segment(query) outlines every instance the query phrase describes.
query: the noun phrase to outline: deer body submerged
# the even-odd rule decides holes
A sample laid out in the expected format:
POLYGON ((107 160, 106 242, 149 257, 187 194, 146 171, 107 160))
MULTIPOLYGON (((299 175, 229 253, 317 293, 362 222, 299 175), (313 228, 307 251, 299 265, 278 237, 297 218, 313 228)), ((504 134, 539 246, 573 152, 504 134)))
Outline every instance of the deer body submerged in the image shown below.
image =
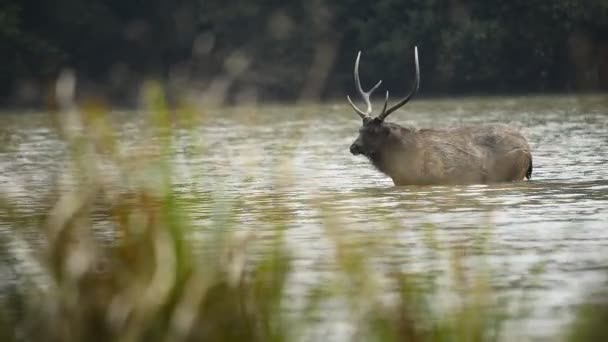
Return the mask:
POLYGON ((469 184, 518 181, 531 176, 532 162, 529 146, 523 137, 516 131, 506 126, 498 125, 437 130, 431 129, 414 130, 405 128, 395 124, 386 124, 388 133, 375 150, 365 150, 357 141, 351 149, 352 154, 364 154, 377 169, 392 178, 395 185, 469 184))
POLYGON ((390 177, 396 185, 476 184, 519 181, 532 176, 532 156, 526 139, 516 130, 506 125, 491 125, 443 129, 418 129, 406 128, 396 124, 384 122, 386 117, 409 101, 418 89, 420 79, 417 48, 415 52, 416 72, 416 79, 414 87, 410 94, 387 110, 388 90, 382 112, 376 117, 372 118, 370 96, 381 83, 381 80, 368 92, 363 91, 360 82, 358 72, 360 52, 355 63, 355 83, 359 92, 368 106, 365 112, 356 107, 348 96, 348 100, 355 111, 363 120, 363 124, 359 131, 359 136, 351 146, 349 151, 354 155, 365 155, 377 169, 390 177))

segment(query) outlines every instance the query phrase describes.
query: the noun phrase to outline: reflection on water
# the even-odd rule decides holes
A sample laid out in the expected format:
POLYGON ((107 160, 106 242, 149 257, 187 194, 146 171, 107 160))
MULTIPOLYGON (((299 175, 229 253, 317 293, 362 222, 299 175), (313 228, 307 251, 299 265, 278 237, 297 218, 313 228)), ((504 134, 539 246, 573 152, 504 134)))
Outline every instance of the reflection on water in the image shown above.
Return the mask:
MULTIPOLYGON (((299 265, 303 265, 307 276, 296 278, 304 282, 326 267, 323 262, 330 251, 320 227, 321 214, 317 206, 318 200, 329 201, 335 215, 341 217, 363 242, 377 238, 384 233, 377 222, 393 222, 399 228, 398 241, 392 241, 384 262, 398 263, 400 258, 408 258, 408 267, 440 271, 445 267, 437 253, 426 253, 429 227, 433 227, 434 238, 442 249, 463 245, 474 246, 483 231, 492 247, 471 254, 484 254, 493 271, 492 283, 507 292, 525 289, 534 296, 535 310, 521 332, 530 335, 550 334, 558 323, 570 316, 569 306, 578 303, 585 288, 604 278, 608 265, 608 152, 608 98, 604 96, 578 97, 498 98, 416 101, 390 119, 422 127, 438 127, 495 122, 508 122, 521 128, 533 147, 534 169, 532 181, 514 184, 418 187, 395 187, 389 179, 372 168, 364 158, 351 156, 347 149, 357 134, 359 120, 346 105, 303 106, 276 106, 214 110, 206 113, 205 124, 194 129, 194 137, 177 129, 178 143, 174 155, 176 169, 182 171, 175 180, 177 188, 193 198, 188 208, 202 226, 209 218, 216 204, 199 200, 214 192, 240 203, 238 217, 249 230, 264 231, 264 223, 256 221, 258 212, 272 213, 278 201, 295 211, 296 217, 288 232, 289 243, 299 265), (534 272, 542 265, 543 273, 534 272)), ((32 113, 5 113, 0 131, 0 188, 26 212, 36 213, 44 204, 44 197, 61 173, 65 151, 47 115, 32 113)), ((115 118, 126 145, 140 135, 137 114, 116 113, 115 118)), ((12 227, 0 226, 6 235, 12 227)))

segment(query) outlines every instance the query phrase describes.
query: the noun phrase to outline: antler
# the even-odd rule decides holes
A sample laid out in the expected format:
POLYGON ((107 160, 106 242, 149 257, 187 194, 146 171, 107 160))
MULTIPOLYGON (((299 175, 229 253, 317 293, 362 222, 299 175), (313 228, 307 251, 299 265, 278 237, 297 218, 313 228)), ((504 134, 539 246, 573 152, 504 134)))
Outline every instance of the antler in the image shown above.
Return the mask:
POLYGON ((415 49, 415 57, 416 77, 413 89, 408 95, 393 106, 391 106, 387 111, 386 109, 388 101, 388 90, 387 93, 383 110, 378 117, 380 121, 384 120, 387 116, 407 103, 413 96, 418 90, 420 81, 420 73, 419 68, 418 51, 416 46, 415 49))
POLYGON ((365 102, 367 106, 367 110, 365 112, 359 109, 352 101, 348 95, 347 96, 348 101, 357 114, 363 119, 369 116, 372 112, 372 106, 370 101, 370 97, 373 92, 379 87, 382 82, 381 80, 375 85, 367 92, 364 91, 362 87, 359 75, 359 64, 361 53, 359 50, 356 60, 355 64, 354 73, 355 84, 359 93, 365 102))

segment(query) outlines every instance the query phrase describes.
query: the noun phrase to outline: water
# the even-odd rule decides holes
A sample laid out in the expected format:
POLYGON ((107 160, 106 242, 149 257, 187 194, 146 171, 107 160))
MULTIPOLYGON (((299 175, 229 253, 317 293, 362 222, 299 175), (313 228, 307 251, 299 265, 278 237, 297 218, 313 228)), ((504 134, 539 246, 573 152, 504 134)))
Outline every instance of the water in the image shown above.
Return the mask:
MULTIPOLYGON (((407 259, 407 268, 445 273, 444 254, 460 246, 474 247, 480 238, 487 239, 489 248, 466 255, 471 266, 482 256, 492 270, 491 283, 503 293, 525 293, 533 310, 523 322, 517 322, 517 334, 529 337, 547 337, 556 333, 571 317, 572 307, 585 299, 585 293, 606 279, 608 264, 608 96, 591 95, 578 97, 483 98, 418 100, 390 116, 390 121, 434 128, 472 124, 503 122, 518 126, 529 140, 534 154, 533 181, 510 184, 458 186, 395 187, 390 179, 376 171, 364 158, 352 156, 347 150, 356 136, 360 121, 347 105, 245 107, 204 112, 205 124, 195 128, 193 137, 183 129, 175 129, 178 141, 174 156, 178 177, 174 180, 179 191, 195 197, 189 209, 202 227, 217 208, 216 204, 196 200, 197 194, 217 193, 227 200, 237 200, 244 205, 237 217, 246 229, 263 233, 264 225, 256 219, 256 213, 275 211, 277 200, 295 211, 294 223, 289 227, 287 236, 299 270, 293 282, 296 287, 314 282, 318 274, 330 267, 327 262, 331 248, 323 236, 318 201, 329 201, 334 215, 340 218, 363 244, 385 235, 381 222, 390 222, 398 226, 398 238, 385 246, 384 262, 395 264, 407 259), (428 246, 429 227, 433 227, 434 248, 428 246), (278 191, 284 196, 272 197, 278 191)), ((65 151, 48 115, 39 113, 4 113, 0 130, 0 188, 24 212, 36 212, 45 208, 44 196, 61 173, 65 151)), ((132 113, 116 112, 114 118, 127 146, 145 135, 139 129, 141 117, 132 113)), ((2 227, 5 234, 15 227, 2 227)))

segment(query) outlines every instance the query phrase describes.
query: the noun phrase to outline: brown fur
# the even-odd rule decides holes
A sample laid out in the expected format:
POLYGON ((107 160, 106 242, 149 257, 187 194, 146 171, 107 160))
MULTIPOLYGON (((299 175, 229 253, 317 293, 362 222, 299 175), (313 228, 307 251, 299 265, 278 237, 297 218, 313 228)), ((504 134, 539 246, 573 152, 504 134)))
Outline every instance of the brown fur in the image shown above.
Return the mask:
POLYGON ((366 121, 360 131, 360 135, 351 147, 352 154, 364 154, 377 169, 391 177, 396 185, 466 184, 520 181, 531 176, 532 162, 530 148, 526 140, 519 132, 505 125, 498 125, 444 129, 424 129, 418 130, 405 128, 395 124, 373 119, 366 121))

